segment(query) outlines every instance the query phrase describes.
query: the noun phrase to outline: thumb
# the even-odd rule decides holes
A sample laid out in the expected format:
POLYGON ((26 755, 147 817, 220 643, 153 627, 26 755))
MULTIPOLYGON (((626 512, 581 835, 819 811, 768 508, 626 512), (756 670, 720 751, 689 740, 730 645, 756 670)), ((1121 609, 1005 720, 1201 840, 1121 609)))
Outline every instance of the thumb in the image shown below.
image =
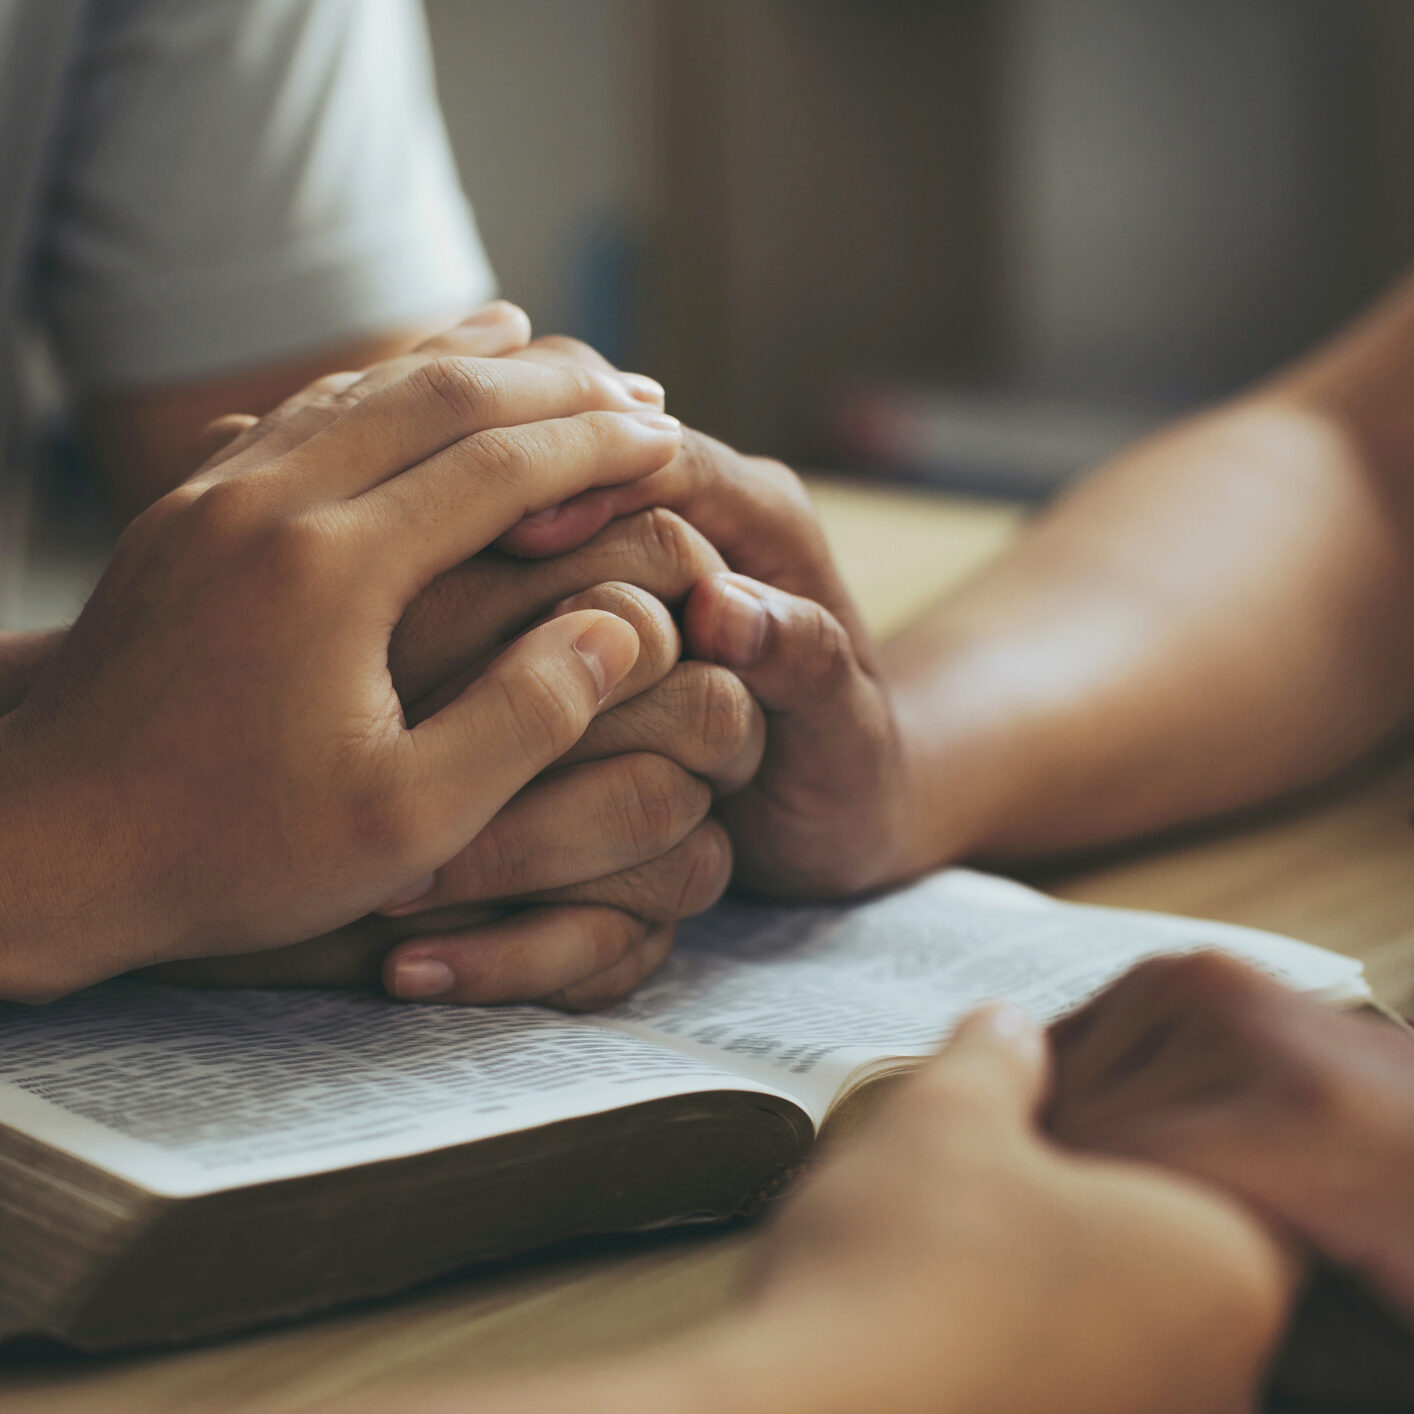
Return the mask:
POLYGON ((785 711, 829 710, 841 687, 864 675, 849 636, 838 619, 820 604, 739 574, 721 572, 697 583, 684 608, 684 632, 693 656, 733 669, 768 710, 785 711))
POLYGON ((684 608, 684 636, 690 655, 732 669, 769 714, 773 714, 771 747, 777 766, 805 785, 818 779, 828 783, 832 796, 848 789, 850 771, 877 772, 877 757, 860 749, 862 743, 884 744, 892 730, 889 708, 879 685, 861 664, 847 630, 835 616, 820 604, 737 574, 721 572, 697 583, 684 608))
POLYGON ((1050 1060, 1044 1033, 1022 1008, 1008 1001, 983 1007, 965 1017, 938 1053, 914 1078, 915 1088, 942 1090, 955 1095, 960 1088, 985 1101, 990 1112, 1028 1125, 1035 1119, 1049 1085, 1050 1060))
POLYGON ((639 639, 633 627, 613 614, 593 610, 569 613, 530 630, 503 652, 455 700, 408 733, 420 785, 446 812, 446 859, 461 850, 515 793, 572 747, 638 659, 639 639))

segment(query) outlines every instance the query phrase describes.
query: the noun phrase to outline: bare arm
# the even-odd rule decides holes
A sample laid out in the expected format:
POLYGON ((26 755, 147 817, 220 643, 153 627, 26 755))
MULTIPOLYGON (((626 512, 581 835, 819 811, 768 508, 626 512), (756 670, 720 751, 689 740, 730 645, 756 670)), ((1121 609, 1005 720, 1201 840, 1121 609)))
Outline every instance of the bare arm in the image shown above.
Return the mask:
POLYGON ((1347 333, 1298 367, 1229 405, 1175 426, 1129 449, 1059 502, 1014 550, 877 651, 854 614, 804 494, 789 472, 693 435, 666 471, 627 488, 592 493, 546 522, 518 527, 510 542, 519 553, 559 554, 607 520, 653 504, 672 506, 716 544, 735 576, 713 578, 694 595, 685 620, 693 654, 732 667, 765 704, 771 724, 759 790, 734 797, 729 813, 739 885, 782 896, 823 897, 864 892, 961 857, 1061 853, 1240 808, 1323 779, 1400 729, 1414 701, 1414 279, 1347 333), (764 673, 757 660, 777 625, 800 620, 818 652, 782 673, 764 673))
POLYGON ((1017 548, 884 648, 885 672, 923 790, 922 832, 946 855, 1059 852, 1230 810, 1312 783, 1352 761, 1402 726, 1414 701, 1414 308, 1414 282, 1407 282, 1355 327, 1308 361, 1232 404, 1174 427, 1126 451, 1061 501, 1017 548))

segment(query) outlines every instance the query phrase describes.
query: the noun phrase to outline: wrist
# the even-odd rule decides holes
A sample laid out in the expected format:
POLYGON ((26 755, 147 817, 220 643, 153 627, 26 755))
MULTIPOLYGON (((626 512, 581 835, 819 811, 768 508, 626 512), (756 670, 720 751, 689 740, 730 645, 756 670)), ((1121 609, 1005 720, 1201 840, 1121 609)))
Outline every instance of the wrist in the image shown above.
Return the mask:
POLYGON ((136 852, 130 812, 122 811, 101 784, 58 762, 32 737, 23 711, 0 717, 0 999, 44 1002, 157 958, 162 932, 160 921, 146 905, 155 894, 128 857, 136 852))

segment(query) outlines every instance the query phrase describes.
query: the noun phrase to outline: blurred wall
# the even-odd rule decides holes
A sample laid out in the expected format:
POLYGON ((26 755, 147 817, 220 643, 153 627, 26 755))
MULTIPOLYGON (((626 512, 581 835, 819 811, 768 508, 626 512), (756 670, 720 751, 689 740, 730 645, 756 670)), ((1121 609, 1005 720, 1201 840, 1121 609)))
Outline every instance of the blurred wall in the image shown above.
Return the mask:
POLYGON ((1414 257, 1414 2, 1404 0, 426 0, 449 128, 504 293, 526 305, 541 328, 571 330, 668 382, 676 411, 751 448, 794 457, 829 457, 821 432, 835 387, 870 378, 1069 397, 1082 403, 1175 406, 1224 393, 1317 339, 1414 257))
POLYGON ((1260 373, 1318 334, 1350 304, 1362 249, 1356 181, 1363 138, 1346 87, 1363 60, 1360 6, 1320 0, 1012 0, 1009 29, 1005 138, 1000 155, 1005 185, 1006 342, 1011 373, 1022 386, 1085 399, 1178 403, 1219 394, 1260 373))
POLYGON ((626 353, 638 315, 635 303, 652 179, 651 50, 653 0, 425 0, 442 102, 454 148, 504 295, 524 305, 542 330, 571 331, 626 353))

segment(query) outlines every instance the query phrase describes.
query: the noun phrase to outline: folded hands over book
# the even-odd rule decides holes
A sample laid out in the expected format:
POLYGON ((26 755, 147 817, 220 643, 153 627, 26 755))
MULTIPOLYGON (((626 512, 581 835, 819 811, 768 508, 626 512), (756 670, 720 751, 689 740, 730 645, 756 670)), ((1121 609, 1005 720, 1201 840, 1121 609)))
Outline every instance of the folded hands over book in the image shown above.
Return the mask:
POLYGON ((696 436, 682 457, 680 430, 660 413, 662 390, 564 339, 529 343, 519 311, 500 306, 371 371, 324 377, 264 418, 232 417, 212 427, 213 456, 131 526, 77 626, 46 641, 6 720, 7 810, 27 848, 9 853, 9 938, 34 940, 6 952, 4 996, 41 999, 137 965, 198 983, 348 983, 382 979, 397 996, 471 1002, 535 999, 572 1008, 601 1006, 633 989, 667 954, 674 922, 711 904, 737 865, 738 881, 781 895, 843 895, 914 873, 931 859, 903 864, 907 772, 869 640, 835 572, 809 503, 793 474, 696 436), (556 653, 562 667, 604 697, 585 706, 544 665, 556 653), (576 495, 623 480, 642 480, 641 492, 612 501, 576 495))
MULTIPOLYGON (((396 995, 470 1002, 527 999, 591 1008, 627 993, 666 956, 675 922, 709 904, 727 882, 788 900, 864 894, 962 856, 1061 851, 1252 802, 1351 760, 1408 710, 1404 680, 1361 661, 1378 686, 1328 751, 1305 727, 1251 737, 1247 667, 1283 702, 1308 700, 1280 682, 1325 668, 1327 612, 1292 608, 1293 633, 1265 636, 1254 614, 1228 611, 1202 513, 1191 537, 1139 553, 1153 478, 1172 490, 1217 441, 1274 454, 1294 435, 1335 497, 1348 491, 1349 469, 1296 413, 1251 409, 1143 449, 1054 510, 1019 549, 880 650, 869 640, 795 474, 680 428, 661 412, 662 389, 565 339, 531 341, 523 314, 499 304, 398 360, 322 379, 265 418, 224 418, 213 458, 134 523, 73 630, 4 647, 0 725, 3 933, 0 996, 46 997, 131 967, 205 957, 205 981, 368 981, 379 975, 396 995), (1199 707, 1233 769, 1198 769, 1173 743, 1208 739, 1189 719, 1199 707), (1209 588, 1208 597, 1131 594, 1134 567, 1209 588), (598 692, 589 706, 555 684, 549 660, 598 692)), ((1364 569, 1341 593, 1382 614, 1392 596, 1389 556, 1343 548, 1369 519, 1364 502, 1345 517, 1306 511, 1258 577, 1263 585, 1299 565, 1313 526, 1340 541, 1331 563, 1364 569)), ((1250 534, 1241 520, 1232 535, 1242 591, 1250 534)))
POLYGON ((528 630, 452 700, 410 725, 389 673, 388 640, 407 607, 437 577, 485 547, 524 515, 598 483, 643 475, 665 464, 679 444, 680 428, 621 379, 524 361, 477 359, 463 350, 481 336, 475 328, 443 335, 419 355, 324 381, 239 437, 128 527, 99 586, 18 707, 2 719, 5 946, 0 989, 8 998, 43 999, 140 964, 290 944, 406 896, 467 845, 510 798, 574 743, 631 672, 640 648, 633 626, 612 613, 582 608, 528 630))
MULTIPOLYGON (((441 572, 407 605, 387 648, 391 682, 413 728, 477 683, 502 651, 529 628, 573 612, 608 611, 636 630, 640 657, 577 742, 485 824, 463 849, 377 911, 299 944, 249 952, 232 941, 185 962, 157 958, 159 978, 207 984, 366 984, 380 979, 402 998, 481 1003, 534 999, 573 1009, 603 1006, 632 990, 667 955, 676 922, 712 904, 736 868, 737 882, 786 897, 842 895, 905 877, 933 860, 904 860, 915 836, 904 816, 911 799, 897 731, 874 665, 874 649, 835 571, 810 503, 792 472, 693 435, 689 447, 629 496, 596 499, 593 492, 522 520, 502 541, 441 572), (729 563, 757 571, 772 583, 731 572, 729 563)), ((511 354, 501 369, 476 372, 474 421, 517 425, 553 410, 520 387, 522 363, 590 403, 621 384, 638 406, 661 401, 655 384, 614 370, 581 345, 555 338, 525 344, 511 311, 464 327, 365 375, 325 378, 263 420, 232 418, 213 432, 223 444, 199 475, 244 474, 263 457, 305 455, 353 412, 389 420, 388 388, 447 366, 447 355, 511 354)))

